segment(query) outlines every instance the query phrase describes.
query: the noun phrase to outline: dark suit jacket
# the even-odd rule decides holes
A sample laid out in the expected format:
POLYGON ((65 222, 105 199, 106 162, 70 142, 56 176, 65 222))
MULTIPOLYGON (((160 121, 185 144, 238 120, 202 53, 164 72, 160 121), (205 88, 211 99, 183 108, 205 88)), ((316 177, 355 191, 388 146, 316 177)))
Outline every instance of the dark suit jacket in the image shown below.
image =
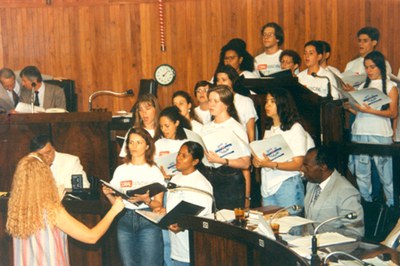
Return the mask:
MULTIPOLYGON (((44 109, 53 108, 59 108, 66 109, 66 105, 65 94, 62 88, 59 87, 55 85, 49 84, 45 84, 45 90, 43 107, 44 109)), ((31 102, 31 90, 25 89, 27 88, 22 87, 21 90, 20 101, 26 103, 30 104, 31 102)))
MULTIPOLYGON (((355 234, 360 236, 364 236, 364 224, 363 220, 364 218, 363 209, 361 205, 361 200, 359 191, 345 178, 342 176, 335 170, 332 174, 328 183, 321 192, 317 200, 314 204, 311 203, 315 189, 318 184, 309 182, 307 185, 307 192, 304 199, 305 209, 305 218, 318 222, 322 222, 330 218, 337 216, 344 215, 350 212, 356 212, 358 217, 354 220, 342 219, 336 220, 326 224, 326 227, 341 229, 339 231, 355 234)), ((323 225, 320 230, 323 231, 323 225)))

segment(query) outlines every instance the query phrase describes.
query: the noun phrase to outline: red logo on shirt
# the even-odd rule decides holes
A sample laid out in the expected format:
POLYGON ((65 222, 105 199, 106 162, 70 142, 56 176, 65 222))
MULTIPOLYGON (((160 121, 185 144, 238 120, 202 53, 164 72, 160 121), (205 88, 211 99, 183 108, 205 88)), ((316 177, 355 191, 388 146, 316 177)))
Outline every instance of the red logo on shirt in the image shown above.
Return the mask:
POLYGON ((120 184, 120 188, 128 188, 132 187, 133 184, 131 180, 126 180, 128 181, 121 181, 120 184))
POLYGON ((170 152, 168 151, 163 151, 159 152, 159 157, 170 154, 170 152))
POLYGON ((267 64, 260 64, 257 66, 257 70, 266 70, 267 68, 267 64))

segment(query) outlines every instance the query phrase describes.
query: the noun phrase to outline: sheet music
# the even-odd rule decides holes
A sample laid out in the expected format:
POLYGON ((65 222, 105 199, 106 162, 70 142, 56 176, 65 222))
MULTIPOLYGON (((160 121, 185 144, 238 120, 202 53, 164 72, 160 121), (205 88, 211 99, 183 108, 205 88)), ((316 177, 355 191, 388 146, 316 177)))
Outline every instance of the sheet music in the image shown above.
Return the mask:
POLYGON ((178 153, 176 152, 174 153, 173 153, 159 157, 155 159, 156 164, 160 167, 162 166, 167 175, 173 175, 177 173, 178 171, 176 168, 176 158, 178 153))
POLYGON ((251 142, 249 146, 253 154, 257 156, 258 158, 263 159, 263 155, 264 153, 268 156, 271 161, 281 162, 285 162, 293 157, 293 153, 285 140, 282 135, 278 134, 266 139, 251 142))

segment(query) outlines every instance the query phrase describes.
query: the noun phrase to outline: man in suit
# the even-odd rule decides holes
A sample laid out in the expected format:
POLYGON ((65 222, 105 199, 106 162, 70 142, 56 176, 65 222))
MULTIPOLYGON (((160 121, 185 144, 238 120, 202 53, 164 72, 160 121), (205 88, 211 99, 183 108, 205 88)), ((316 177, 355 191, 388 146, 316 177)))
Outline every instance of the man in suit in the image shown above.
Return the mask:
MULTIPOLYGON (((338 229, 338 232, 354 234, 360 236, 364 236, 364 215, 359 191, 344 177, 338 172, 334 168, 335 163, 334 156, 330 150, 324 147, 317 147, 309 150, 306 155, 303 162, 302 170, 308 181, 307 190, 304 202, 305 206, 305 217, 316 222, 322 222, 330 218, 347 214, 354 211, 357 215, 357 218, 353 220, 344 219, 340 219, 333 221, 326 225, 328 227, 338 229)), ((323 231, 323 227, 320 229, 323 231)))
POLYGON ((40 135, 31 140, 30 145, 30 152, 37 152, 43 155, 47 164, 49 165, 55 179, 57 186, 64 186, 64 188, 72 188, 71 177, 73 175, 82 175, 82 182, 84 188, 89 188, 90 184, 89 183, 85 172, 80 162, 79 157, 72 155, 64 153, 57 152, 53 146, 52 142, 48 135, 40 135))
POLYGON ((8 112, 14 109, 18 102, 19 101, 20 91, 21 90, 20 85, 16 80, 16 77, 14 73, 11 69, 7 68, 2 68, 0 71, 0 113, 7 112, 8 112))
POLYGON ((34 104, 41 107, 45 109, 52 108, 59 108, 66 109, 66 103, 65 94, 62 88, 54 85, 48 84, 43 83, 42 76, 38 68, 34 66, 27 66, 21 71, 20 75, 22 82, 23 87, 21 91, 20 101, 29 104, 31 103, 32 91, 34 89, 34 104))

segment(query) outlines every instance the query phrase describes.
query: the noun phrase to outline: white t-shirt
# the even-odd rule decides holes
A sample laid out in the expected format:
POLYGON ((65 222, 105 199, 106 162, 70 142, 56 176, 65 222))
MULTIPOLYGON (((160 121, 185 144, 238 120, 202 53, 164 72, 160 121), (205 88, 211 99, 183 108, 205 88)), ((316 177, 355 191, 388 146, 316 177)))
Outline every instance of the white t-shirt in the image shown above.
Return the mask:
MULTIPOLYGON (((126 133, 124 139, 124 141, 119 154, 119 157, 123 158, 127 155, 126 150, 126 141, 128 134, 130 130, 130 128, 126 133)), ((150 137, 154 138, 155 132, 155 130, 153 129, 149 129, 143 128, 152 136, 150 137)))
POLYGON ((223 128, 228 130, 232 130, 242 141, 238 143, 241 145, 241 150, 247 152, 244 154, 250 156, 250 152, 248 148, 248 137, 246 132, 242 125, 233 118, 232 117, 227 120, 221 123, 216 123, 213 121, 203 126, 202 134, 201 135, 203 136, 215 131, 217 129, 223 128))
MULTIPOLYGON (((315 146, 315 145, 312 139, 309 135, 299 123, 295 123, 289 130, 283 131, 278 127, 273 127, 269 130, 265 130, 264 139, 267 139, 280 133, 288 144, 293 153, 293 157, 301 156, 305 156, 307 150, 315 146)), ((265 167, 261 169, 262 182, 261 187, 261 193, 263 197, 267 197, 272 195, 276 193, 280 187, 283 182, 291 177, 298 175, 300 173, 297 171, 293 171, 275 170, 265 167)))
POLYGON ((246 125, 248 121, 253 117, 256 122, 258 118, 257 113, 254 106, 254 103, 251 98, 235 93, 234 98, 234 104, 238 114, 240 120, 242 125, 247 132, 247 128, 246 125))
POLYGON ((194 120, 191 120, 192 131, 198 134, 200 134, 202 130, 203 124, 202 124, 199 122, 193 119, 194 120))
MULTIPOLYGON (((365 74, 364 59, 364 57, 359 57, 347 63, 346 67, 344 72, 350 71, 356 74, 365 74)), ((391 67, 388 61, 386 59, 386 70, 388 76, 392 71, 391 67)))
MULTIPOLYGON (((392 137, 393 134, 393 130, 391 126, 390 118, 388 118, 372 114, 360 112, 357 113, 355 120, 352 126, 352 135, 369 135, 387 137, 392 137)), ((382 91, 382 82, 379 78, 379 80, 372 80, 369 86, 378 89, 382 91)), ((390 92, 396 85, 393 81, 387 80, 386 86, 387 94, 391 93, 390 92)), ((358 87, 359 90, 363 89, 365 82, 358 87)))
POLYGON ((183 143, 187 141, 187 139, 181 140, 170 139, 164 138, 160 138, 162 139, 158 139, 155 143, 156 150, 155 154, 155 158, 162 157, 160 156, 166 155, 177 152, 179 151, 183 143))
MULTIPOLYGON (((166 208, 167 212, 174 208, 177 204, 183 200, 190 203, 205 207, 205 208, 199 215, 201 216, 206 215, 212 212, 212 199, 209 195, 199 192, 187 190, 178 190, 176 191, 169 191, 167 194, 166 208)), ((169 231, 171 246, 171 258, 175 260, 190 263, 189 242, 188 230, 176 233, 169 231)), ((171 179, 171 182, 183 187, 190 187, 204 191, 213 194, 213 190, 212 186, 204 176, 197 170, 189 175, 178 174, 171 179)))
POLYGON ((269 55, 264 52, 261 54, 255 57, 255 71, 259 71, 265 75, 265 76, 276 72, 281 70, 281 68, 279 58, 282 51, 280 48, 276 53, 269 55))
POLYGON ((206 124, 210 122, 211 122, 211 115, 209 111, 210 110, 203 110, 199 107, 201 106, 197 106, 195 109, 195 111, 197 115, 201 120, 204 123, 202 124, 206 124))
MULTIPOLYGON (((123 164, 117 167, 114 173, 113 178, 110 183, 112 185, 120 189, 124 192, 128 191, 126 190, 136 189, 156 182, 164 185, 164 177, 159 169, 156 165, 151 166, 147 164, 139 165, 134 165, 129 163, 127 164, 123 164)), ((137 206, 125 200, 123 200, 127 209, 138 209, 149 208, 146 204, 142 203, 141 205, 137 206)))
MULTIPOLYGON (((305 70, 299 73, 298 77, 299 83, 300 83, 305 86, 314 93, 322 97, 326 97, 328 93, 328 81, 324 78, 313 77, 313 76, 308 74, 306 68, 305 70)), ((321 67, 320 67, 317 73, 318 76, 325 76, 329 78, 331 86, 331 94, 334 100, 335 99, 339 99, 339 94, 337 90, 337 85, 336 80, 331 72, 321 67)))
POLYGON ((341 77, 341 72, 336 68, 332 66, 328 65, 326 69, 325 67, 326 70, 330 71, 339 77, 341 77))

